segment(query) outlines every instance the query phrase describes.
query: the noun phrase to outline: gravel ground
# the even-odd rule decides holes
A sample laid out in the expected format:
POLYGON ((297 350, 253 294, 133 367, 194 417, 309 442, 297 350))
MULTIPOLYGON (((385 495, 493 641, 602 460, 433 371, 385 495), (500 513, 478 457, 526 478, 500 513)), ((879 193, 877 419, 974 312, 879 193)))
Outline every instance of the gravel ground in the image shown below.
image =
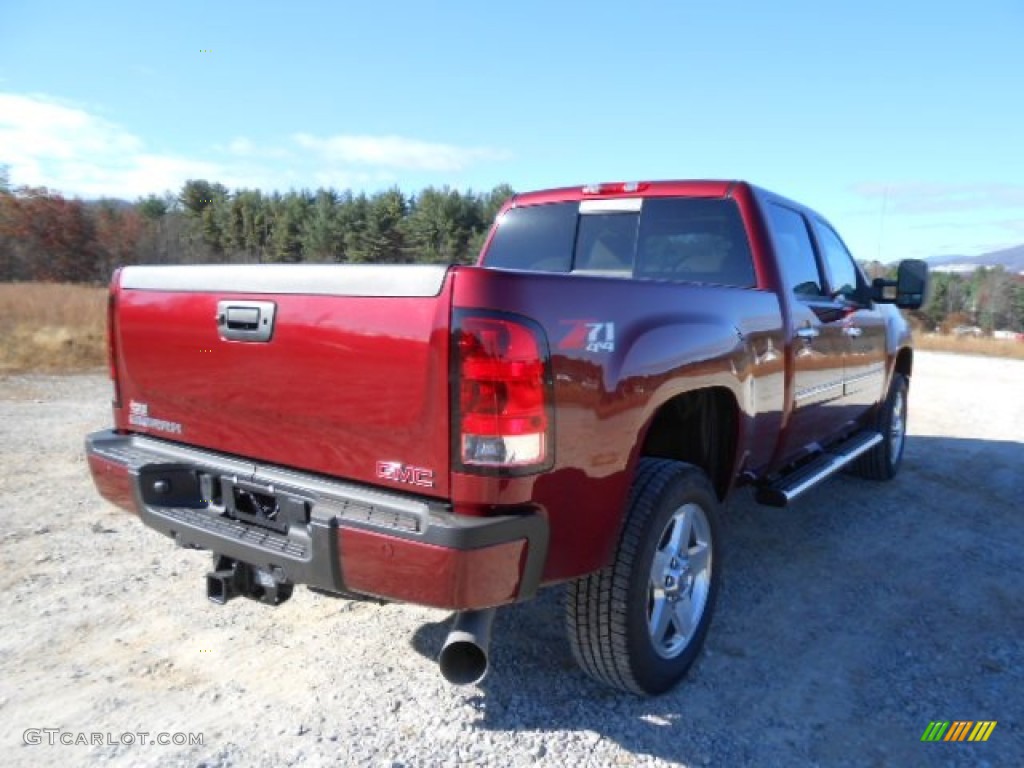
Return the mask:
POLYGON ((757 507, 743 491, 729 505, 723 590, 705 653, 677 691, 646 701, 604 689, 576 671, 563 631, 559 589, 498 613, 491 674, 479 687, 453 688, 442 682, 434 663, 449 615, 425 608, 333 599, 301 589, 277 610, 242 599, 220 608, 203 597, 208 555, 182 550, 98 498, 87 475, 82 435, 108 424, 109 385, 102 376, 0 378, 0 483, 4 606, 0 619, 0 751, 7 765, 244 766, 324 765, 422 766, 835 765, 1024 765, 1024 593, 1022 501, 1024 497, 1024 362, 920 352, 911 389, 911 418, 904 470, 894 483, 875 484, 843 476, 811 492, 789 511, 757 507), (922 731, 933 720, 998 720, 988 743, 920 743, 922 731), (25 730, 33 728, 102 735, 102 745, 25 744, 25 730), (142 733, 202 733, 203 745, 141 745, 142 733))

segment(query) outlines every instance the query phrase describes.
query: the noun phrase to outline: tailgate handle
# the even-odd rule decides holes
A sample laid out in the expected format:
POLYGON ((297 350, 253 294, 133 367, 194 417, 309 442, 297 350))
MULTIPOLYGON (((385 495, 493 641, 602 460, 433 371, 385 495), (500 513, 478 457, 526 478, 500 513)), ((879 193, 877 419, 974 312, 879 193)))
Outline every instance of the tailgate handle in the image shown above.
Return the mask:
POLYGON ((218 307, 216 319, 221 338, 229 340, 268 342, 272 336, 276 309, 274 302, 227 300, 218 302, 218 307))

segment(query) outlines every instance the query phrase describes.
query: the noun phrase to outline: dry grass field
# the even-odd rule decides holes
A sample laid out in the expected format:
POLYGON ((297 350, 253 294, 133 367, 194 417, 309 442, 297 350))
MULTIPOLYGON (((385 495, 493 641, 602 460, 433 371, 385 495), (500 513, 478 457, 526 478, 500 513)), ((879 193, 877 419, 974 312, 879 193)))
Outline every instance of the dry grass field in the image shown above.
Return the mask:
POLYGON ((42 371, 49 372, 70 372, 94 369, 105 364, 106 289, 101 287, 65 284, 9 283, 0 285, 0 372, 42 371))
POLYGON ((914 338, 914 344, 916 348, 924 350, 952 352, 954 353, 1004 357, 1024 359, 1024 342, 1012 340, 1000 340, 989 337, 963 337, 923 334, 917 333, 914 338))
MULTIPOLYGON (((37 371, 55 373, 85 371, 105 365, 105 335, 106 287, 64 284, 14 283, 0 286, 0 373, 37 371)), ((1024 342, 983 338, 940 336, 919 333, 914 337, 917 349, 1024 359, 1024 342)))

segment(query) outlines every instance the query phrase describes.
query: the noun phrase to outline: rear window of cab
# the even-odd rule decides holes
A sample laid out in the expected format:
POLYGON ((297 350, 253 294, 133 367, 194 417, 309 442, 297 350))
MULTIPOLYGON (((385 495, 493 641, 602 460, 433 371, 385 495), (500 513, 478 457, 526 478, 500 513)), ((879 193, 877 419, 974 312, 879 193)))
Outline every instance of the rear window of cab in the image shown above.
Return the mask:
POLYGON ((747 287, 755 287, 756 281, 750 247, 737 205, 732 199, 665 197, 600 201, 562 202, 508 209, 500 218, 482 263, 493 268, 549 272, 594 274, 747 287))

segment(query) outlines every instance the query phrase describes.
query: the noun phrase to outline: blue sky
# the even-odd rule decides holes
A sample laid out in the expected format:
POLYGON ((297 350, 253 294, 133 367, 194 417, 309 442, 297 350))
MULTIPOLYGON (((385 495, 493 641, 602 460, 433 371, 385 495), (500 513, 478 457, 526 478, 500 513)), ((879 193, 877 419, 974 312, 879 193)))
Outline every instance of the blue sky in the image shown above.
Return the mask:
POLYGON ((382 189, 395 184, 409 194, 431 184, 484 190, 504 181, 521 190, 599 181, 697 177, 747 179, 816 207, 836 225, 859 259, 975 253, 1024 243, 1024 4, 1021 0, 862 2, 592 2, 522 0, 513 3, 413 2, 215 2, 137 3, 4 0, 0 7, 0 163, 10 166, 11 183, 49 186, 70 195, 127 197, 178 189, 186 178, 217 180, 230 187, 382 189))

